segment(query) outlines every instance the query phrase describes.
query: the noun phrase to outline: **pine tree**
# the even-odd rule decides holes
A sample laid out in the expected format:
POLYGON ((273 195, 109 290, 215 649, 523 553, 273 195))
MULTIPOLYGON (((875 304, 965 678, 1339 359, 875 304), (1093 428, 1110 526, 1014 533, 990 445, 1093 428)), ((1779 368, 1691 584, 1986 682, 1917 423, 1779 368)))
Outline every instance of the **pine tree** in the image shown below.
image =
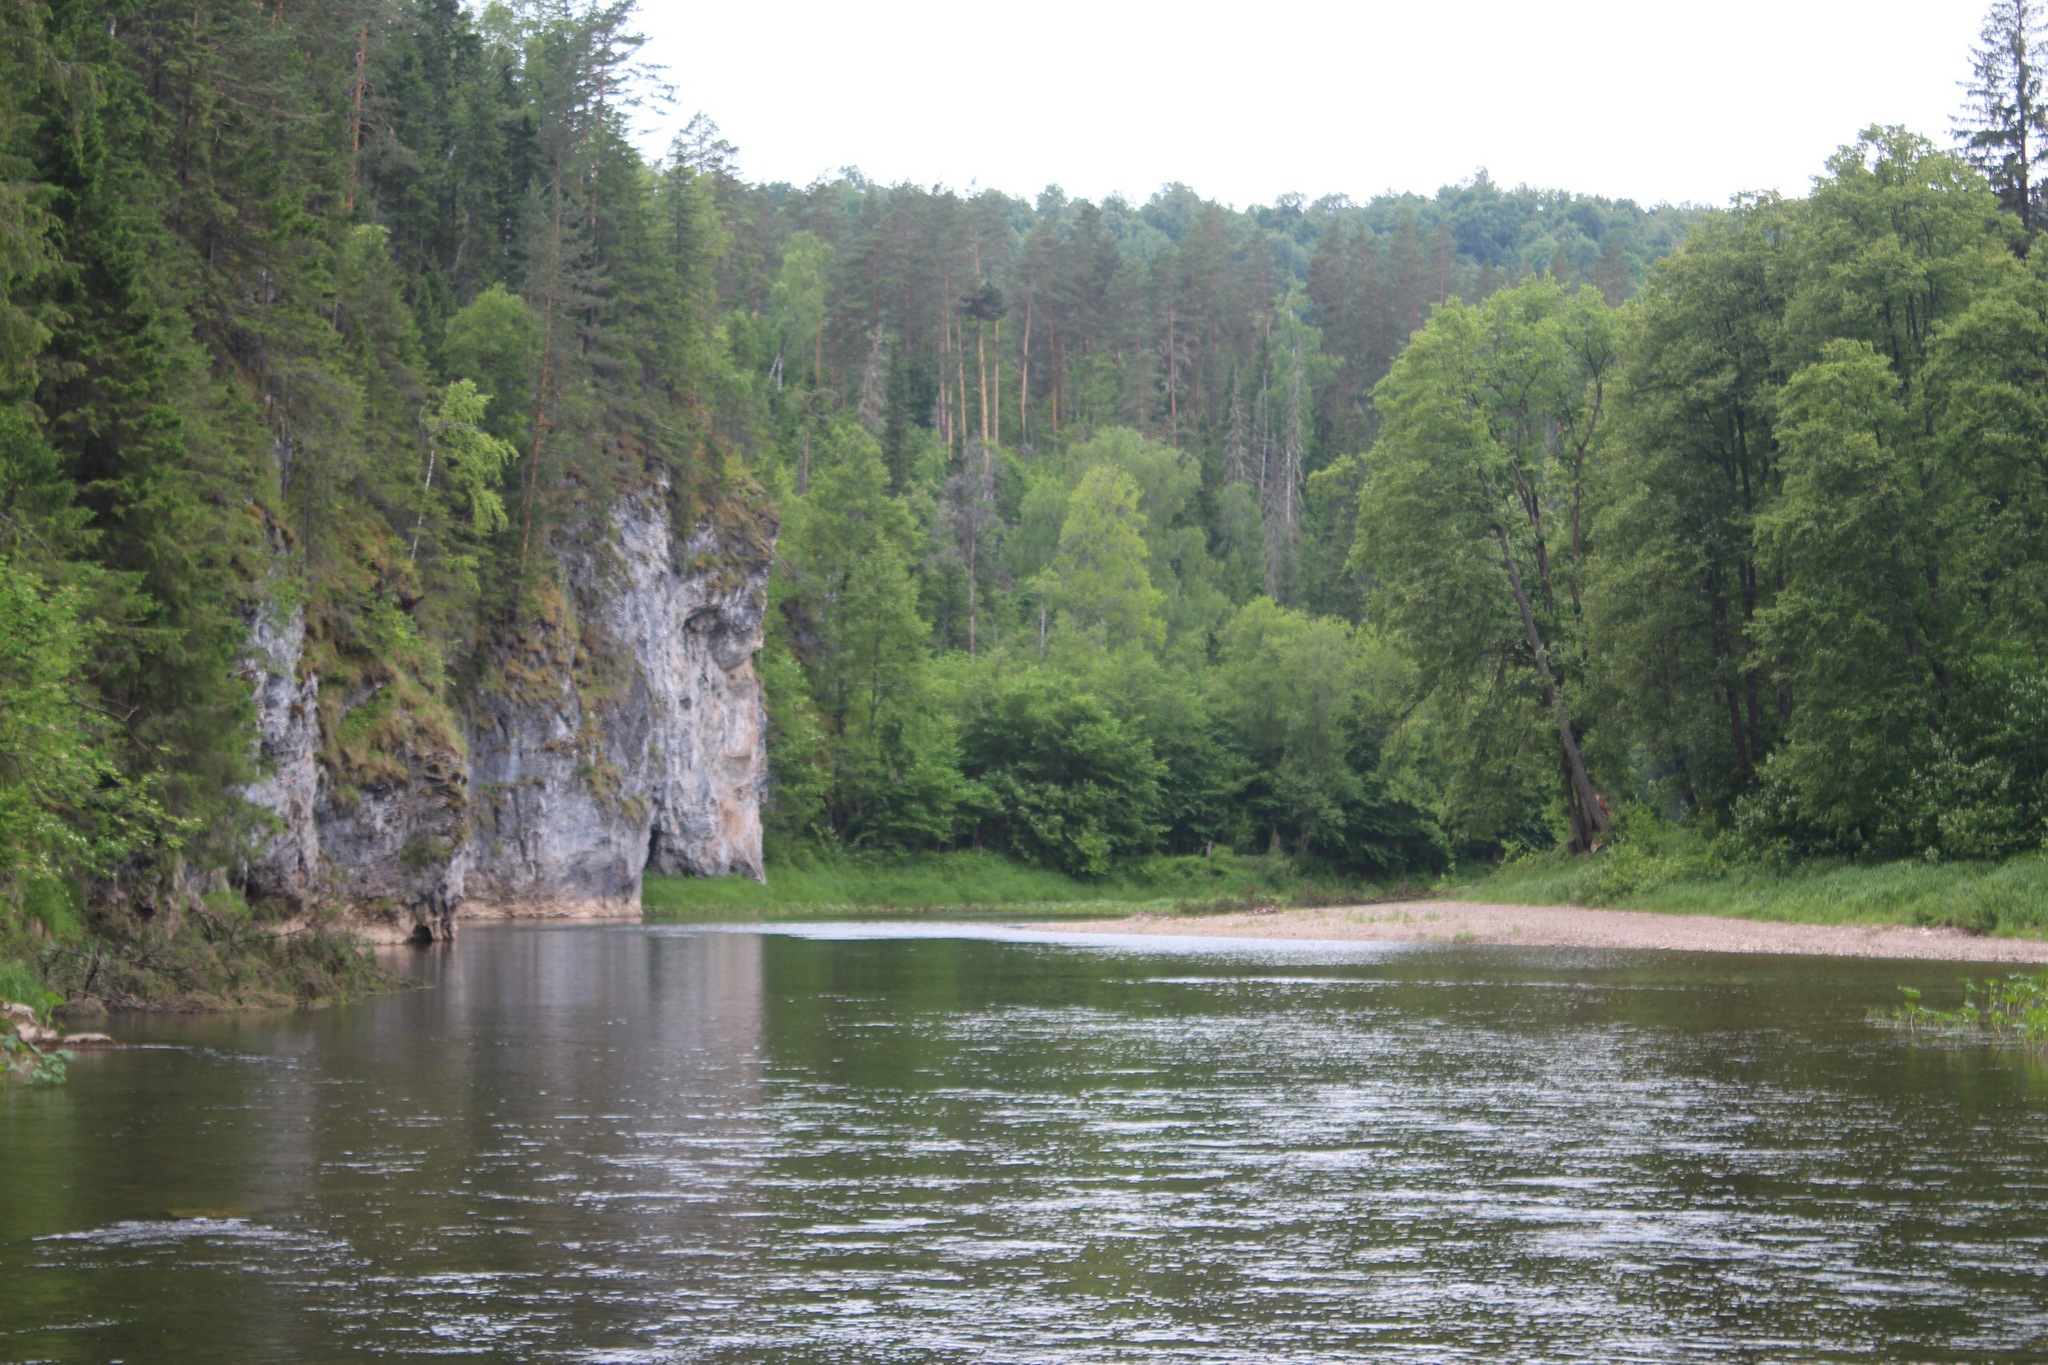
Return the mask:
POLYGON ((1966 87, 1970 102, 1955 123, 1969 157, 1992 183, 2006 209, 2020 218, 2025 234, 2031 238, 2037 214, 2034 168, 2048 152, 2048 108, 2044 108, 2039 59, 2043 30, 2042 10, 2038 0, 1993 0, 1971 57, 1972 75, 1966 87))

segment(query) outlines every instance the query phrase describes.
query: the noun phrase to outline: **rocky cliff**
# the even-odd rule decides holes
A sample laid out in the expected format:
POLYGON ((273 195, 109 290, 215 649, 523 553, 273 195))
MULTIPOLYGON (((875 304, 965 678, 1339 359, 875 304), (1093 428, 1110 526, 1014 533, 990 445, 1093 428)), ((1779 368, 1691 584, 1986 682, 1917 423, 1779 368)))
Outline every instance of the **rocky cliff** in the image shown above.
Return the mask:
POLYGON ((244 671, 252 683, 261 777, 244 793, 250 801, 270 813, 276 826, 260 837, 245 876, 248 890, 254 895, 301 909, 313 891, 320 867, 320 848, 313 814, 319 795, 317 703, 320 679, 299 676, 305 641, 305 621, 302 609, 280 610, 271 602, 259 608, 250 624, 250 645, 244 671))
POLYGON ((704 875, 761 875, 760 799, 765 781, 765 712, 752 658, 761 646, 768 559, 746 543, 708 523, 679 545, 672 531, 664 488, 619 503, 604 550, 568 566, 573 600, 589 612, 596 643, 542 688, 482 695, 473 702, 472 781, 477 807, 470 895, 482 911, 573 915, 636 909, 643 870, 704 875))
POLYGON ((299 676, 305 626, 298 616, 263 612, 252 622, 250 659, 264 775, 246 794, 274 816, 276 827, 252 857, 242 879, 250 894, 291 903, 347 905, 376 937, 446 937, 460 915, 589 916, 637 911, 643 872, 761 876, 760 803, 766 781, 765 710, 752 656, 759 650, 775 526, 763 511, 702 517, 679 536, 667 486, 657 485, 618 501, 601 533, 563 554, 560 611, 515 640, 493 642, 500 662, 462 703, 466 752, 412 750, 393 757, 405 776, 365 785, 334 784, 318 762, 320 678, 299 676))

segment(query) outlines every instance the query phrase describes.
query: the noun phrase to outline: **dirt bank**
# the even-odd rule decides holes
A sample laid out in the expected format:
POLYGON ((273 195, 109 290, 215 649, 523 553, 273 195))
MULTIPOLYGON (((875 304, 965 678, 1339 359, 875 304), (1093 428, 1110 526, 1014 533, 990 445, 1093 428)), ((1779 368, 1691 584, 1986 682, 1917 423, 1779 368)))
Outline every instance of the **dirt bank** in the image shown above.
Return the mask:
POLYGON ((2048 962, 2048 941, 1973 936, 1956 930, 1892 926, 1814 925, 1705 916, 1551 906, 1497 905, 1447 901, 1432 901, 1195 917, 1140 915, 1122 919, 1038 925, 1048 930, 1287 939, 1333 939, 1817 955, 2023 963, 2048 962))

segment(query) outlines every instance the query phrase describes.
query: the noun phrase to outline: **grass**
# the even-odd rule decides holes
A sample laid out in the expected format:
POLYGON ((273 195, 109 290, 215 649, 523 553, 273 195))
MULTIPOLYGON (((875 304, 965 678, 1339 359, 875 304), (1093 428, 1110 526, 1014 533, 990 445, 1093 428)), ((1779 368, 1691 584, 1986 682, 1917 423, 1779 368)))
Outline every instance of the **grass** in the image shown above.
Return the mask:
POLYGON ((1667 828, 1581 859, 1550 855, 1509 863, 1474 884, 1452 889, 1450 895, 1491 903, 1571 904, 1821 924, 1950 926, 1976 933, 2023 937, 2048 937, 2048 856, 2033 854, 2002 862, 1817 863, 1781 868, 1727 862, 1711 848, 1667 828))
POLYGON ((40 1014, 46 1013, 48 1006, 58 998, 47 989, 40 975, 28 961, 0 957, 0 1001, 30 1005, 40 1014))
POLYGON ((1577 905, 1821 924, 1950 926, 1981 934, 2048 938, 2048 855, 2036 854, 1998 863, 1900 861, 1878 864, 1831 862, 1776 868, 1727 860, 1715 846, 1678 828, 1637 822, 1616 845, 1584 858, 1545 854, 1518 859, 1468 881, 1394 887, 1316 878, 1281 858, 1231 855, 1154 858, 1131 866, 1106 879, 1085 881, 981 851, 889 856, 815 851, 771 852, 766 885, 739 878, 647 877, 642 904, 651 919, 833 918, 890 915, 1114 917, 1140 912, 1202 915, 1273 906, 1353 905, 1389 899, 1454 898, 1492 903, 1577 905))
POLYGON ((1379 896, 1373 887, 1319 879, 1300 873, 1284 858, 1236 856, 1222 850, 1214 855, 1146 859, 1102 880, 1081 880, 982 851, 886 856, 799 850, 769 857, 766 885, 739 878, 648 877, 643 888, 643 908, 648 917, 673 919, 838 917, 867 914, 1025 914, 1048 917, 1115 916, 1146 910, 1199 914, 1276 904, 1354 903, 1379 896))

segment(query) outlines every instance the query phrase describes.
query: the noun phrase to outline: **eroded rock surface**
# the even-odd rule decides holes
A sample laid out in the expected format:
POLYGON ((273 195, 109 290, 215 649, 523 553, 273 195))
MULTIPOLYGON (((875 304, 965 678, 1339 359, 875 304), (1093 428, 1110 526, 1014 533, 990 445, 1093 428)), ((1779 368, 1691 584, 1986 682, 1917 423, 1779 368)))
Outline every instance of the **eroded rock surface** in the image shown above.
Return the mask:
POLYGON ((761 875, 760 799, 765 781, 765 711, 752 660, 761 644, 768 556, 707 525, 680 546, 672 535, 664 490, 658 488, 619 504, 607 552, 571 566, 571 581, 609 657, 567 669, 539 696, 484 695, 475 700, 471 747, 476 799, 476 862, 470 893, 481 906, 513 913, 578 915, 634 910, 645 869, 702 875, 761 875))
POLYGON ((322 859, 321 900, 352 906, 382 937, 442 939, 451 935, 454 915, 464 899, 466 877, 471 860, 467 765, 462 754, 441 748, 410 748, 398 756, 404 776, 341 787, 324 774, 314 817, 322 859))
POLYGON ((302 615, 258 614, 250 632, 263 776, 247 792, 280 823, 243 878, 251 893, 292 903, 342 903, 357 909, 379 938, 446 937, 456 914, 582 916, 636 912, 644 870, 703 875, 761 875, 760 804, 766 782, 765 709, 752 657, 760 648, 774 526, 763 518, 730 528, 707 519, 684 540, 674 533, 666 487, 655 486, 619 502, 601 543, 564 564, 571 597, 557 643, 505 670, 466 702, 467 751, 394 754, 406 777, 339 788, 320 768, 319 678, 298 676, 306 631, 302 615))
POLYGON ((317 706, 319 678, 298 676, 305 638, 304 610, 296 607, 285 613, 266 603, 252 619, 245 671, 253 686, 260 777, 244 792, 247 799, 272 813, 277 827, 260 842, 243 874, 250 893, 301 909, 312 893, 320 870, 320 847, 313 814, 320 784, 316 756, 320 740, 317 706))

